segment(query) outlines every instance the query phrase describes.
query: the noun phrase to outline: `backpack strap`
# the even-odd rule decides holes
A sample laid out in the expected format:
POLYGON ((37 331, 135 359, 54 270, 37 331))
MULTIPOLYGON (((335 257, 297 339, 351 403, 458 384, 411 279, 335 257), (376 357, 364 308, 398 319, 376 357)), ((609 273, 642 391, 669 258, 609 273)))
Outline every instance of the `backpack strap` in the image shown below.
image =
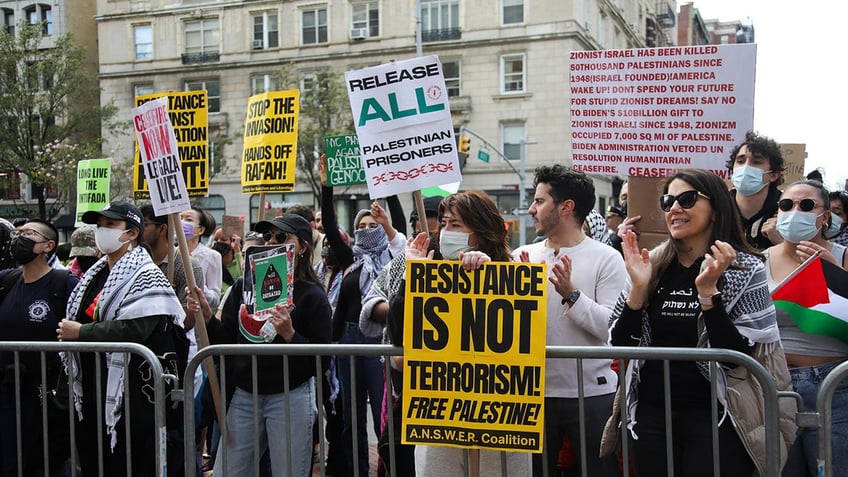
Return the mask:
POLYGON ((10 288, 21 278, 22 274, 22 270, 19 268, 10 269, 7 273, 0 275, 0 301, 1 303, 10 288))

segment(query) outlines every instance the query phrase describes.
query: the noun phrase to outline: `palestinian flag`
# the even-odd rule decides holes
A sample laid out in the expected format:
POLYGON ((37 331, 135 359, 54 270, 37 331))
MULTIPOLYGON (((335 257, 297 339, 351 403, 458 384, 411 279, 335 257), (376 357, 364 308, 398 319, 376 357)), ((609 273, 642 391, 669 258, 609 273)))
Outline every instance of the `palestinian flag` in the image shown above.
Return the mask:
POLYGON ((818 255, 807 260, 771 293, 775 306, 785 311, 793 320, 801 330, 807 333, 831 336, 848 343, 848 273, 843 269, 823 260, 818 255))

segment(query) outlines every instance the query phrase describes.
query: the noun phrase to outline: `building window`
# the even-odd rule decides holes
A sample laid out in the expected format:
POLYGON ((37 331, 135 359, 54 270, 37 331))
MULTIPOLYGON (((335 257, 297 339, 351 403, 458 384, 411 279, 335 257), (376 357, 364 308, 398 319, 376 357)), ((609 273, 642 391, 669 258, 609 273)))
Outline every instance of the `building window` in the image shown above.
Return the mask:
POLYGON ((459 19, 459 0, 421 0, 422 37, 424 41, 436 41, 457 39, 460 38, 459 19))
POLYGON ((207 19, 185 22, 185 52, 188 54, 201 54, 210 53, 215 54, 219 53, 220 33, 219 22, 217 18, 215 19, 207 19))
POLYGON ((144 25, 137 25, 133 27, 134 33, 135 57, 136 60, 145 60, 152 59, 153 44, 152 31, 152 27, 149 23, 144 25))
POLYGON ((51 6, 43 4, 35 4, 25 9, 27 21, 30 25, 35 25, 40 23, 42 26, 42 33, 45 35, 53 35, 52 14, 51 6))
POLYGON ((225 161, 223 154, 219 153, 219 147, 215 141, 208 141, 208 147, 210 170, 210 177, 213 177, 223 172, 225 168, 225 161))
POLYGON ((452 60, 450 61, 446 61, 442 63, 445 82, 448 94, 448 97, 460 96, 461 92, 460 87, 460 60, 452 60))
POLYGON ((315 73, 302 73, 299 83, 299 89, 302 96, 309 93, 313 90, 317 84, 317 79, 315 73))
POLYGON ((5 172, 0 172, 0 196, 7 200, 14 200, 21 199, 21 178, 20 173, 12 171, 7 171, 5 172))
POLYGON ((516 93, 525 91, 525 54, 501 55, 501 93, 516 93))
POLYGON ((352 10, 351 15, 352 20, 351 27, 351 38, 371 38, 379 36, 379 11, 377 2, 366 2, 362 3, 355 3, 350 6, 352 10))
POLYGON ((279 34, 278 17, 276 12, 264 12, 253 15, 253 34, 252 49, 275 48, 279 47, 279 34))
POLYGON ((270 74, 259 74, 251 76, 251 88, 252 94, 259 94, 271 91, 275 91, 279 90, 278 81, 276 77, 270 74))
POLYGON ((516 24, 524 22, 524 0, 502 0, 502 20, 503 24, 516 24))
POLYGON ((301 10, 302 18, 302 44, 313 44, 326 43, 328 40, 327 31, 327 12, 326 8, 314 8, 301 10))
POLYGON ((15 31, 15 24, 14 11, 10 9, 2 9, 3 15, 4 26, 7 32, 10 36, 14 37, 15 31))
POLYGON ((525 127, 524 123, 506 123, 501 125, 502 149, 505 156, 510 160, 520 160, 521 154, 521 142, 525 135, 525 127))
POLYGON ((217 80, 196 80, 192 81, 186 81, 184 91, 207 90, 207 96, 208 112, 213 113, 220 112, 220 103, 221 99, 220 86, 220 82, 217 80))
MULTIPOLYGON (((146 83, 142 84, 137 84, 133 86, 133 92, 134 98, 137 97, 153 94, 154 92, 154 85, 151 83, 146 83)), ((133 99, 133 105, 135 105, 135 101, 133 99)))

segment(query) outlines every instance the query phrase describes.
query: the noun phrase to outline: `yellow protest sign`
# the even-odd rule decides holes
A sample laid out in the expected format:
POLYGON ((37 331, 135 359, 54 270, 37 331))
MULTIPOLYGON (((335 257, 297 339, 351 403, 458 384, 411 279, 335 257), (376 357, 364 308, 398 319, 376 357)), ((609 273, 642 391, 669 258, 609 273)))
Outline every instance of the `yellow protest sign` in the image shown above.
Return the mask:
POLYGON ((272 192, 288 192, 294 190, 296 170, 297 146, 297 133, 299 109, 299 90, 287 90, 260 94, 249 97, 244 134, 244 146, 242 160, 241 183, 243 193, 272 192))
MULTIPOLYGON (((209 168, 208 163, 208 120, 207 93, 204 89, 194 91, 158 93, 135 97, 135 108, 149 101, 168 96, 168 113, 176 137, 182 171, 190 198, 208 195, 209 168)), ((142 167, 143 167, 138 145, 136 141, 133 174, 134 199, 150 199, 149 190, 142 167)))
POLYGON ((491 262, 474 271, 463 270, 459 261, 411 261, 407 263, 404 321, 403 416, 402 443, 530 452, 541 452, 543 439, 546 324, 547 267, 543 264, 491 262))

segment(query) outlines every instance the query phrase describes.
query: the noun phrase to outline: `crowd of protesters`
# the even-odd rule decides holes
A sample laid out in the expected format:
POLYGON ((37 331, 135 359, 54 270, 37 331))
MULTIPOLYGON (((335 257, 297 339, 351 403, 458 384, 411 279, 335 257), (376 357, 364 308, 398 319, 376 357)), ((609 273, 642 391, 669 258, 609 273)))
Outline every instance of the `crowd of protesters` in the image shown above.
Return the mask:
MULTIPOLYGON (((818 179, 795 182, 782 189, 784 165, 777 143, 751 132, 726 162, 733 189, 708 171, 685 169, 662 181, 658 207, 663 213, 669 237, 651 251, 639 246, 639 216, 628 216, 626 183, 617 204, 597 213, 592 178, 559 164, 537 168, 530 212, 539 239, 511 250, 507 227, 495 201, 483 191, 469 190, 424 200, 424 218, 415 210, 407 219, 396 196, 358 211, 350 224, 341 224, 321 160, 322 200, 318 211, 306 206, 289 207, 283 215, 258 221, 248 233, 227 236, 209 212, 195 206, 178 215, 190 257, 184 263, 166 216, 156 216, 152 206, 117 200, 81 216, 85 224, 71 233, 69 257, 58 257, 59 233, 50 222, 36 219, 0 223, 0 341, 134 342, 149 347, 168 373, 183 376, 187 361, 197 352, 196 319, 204 319, 210 343, 261 346, 261 342, 348 345, 403 342, 404 273, 408 260, 458 260, 469 271, 494 260, 548 264, 547 341, 548 345, 726 348, 757 357, 763 351, 782 358, 779 367, 812 411, 821 378, 848 357, 847 343, 802 330, 772 303, 769 292, 809 256, 819 255, 841 269, 846 266, 848 192, 829 192, 818 179), (251 248, 280 245, 293 249, 292 303, 269 310, 267 339, 258 340, 243 329, 257 311, 250 301, 251 248)), ((468 460, 458 448, 402 445, 400 439, 403 357, 392 357, 388 367, 380 357, 339 356, 311 356, 237 356, 216 363, 226 380, 226 436, 215 417, 207 375, 198 367, 193 398, 198 406, 196 456, 184 456, 182 400, 167 397, 165 435, 168 475, 183 475, 184 459, 195 459, 199 475, 305 475, 320 461, 332 477, 386 475, 390 459, 402 476, 454 476, 468 472, 468 460), (378 437, 378 467, 369 463, 369 433, 378 437), (395 442, 389 445, 387 407, 394 407, 395 442)), ((709 366, 700 362, 672 362, 667 372, 660 361, 628 362, 626 390, 608 359, 548 360, 546 365, 544 455, 482 451, 479 456, 480 475, 606 475, 619 475, 622 463, 601 446, 619 405, 627 406, 630 420, 615 428, 632 447, 632 467, 639 476, 665 475, 670 464, 677 475, 713 475, 713 429, 717 429, 720 475, 748 476, 763 467, 762 434, 748 433, 737 420, 762 411, 734 405, 724 379, 717 390, 720 421, 715 421, 709 366), (672 457, 666 456, 668 431, 673 432, 672 457), (583 467, 569 455, 585 455, 583 467)), ((142 358, 118 352, 53 354, 0 352, 0 475, 122 475, 157 476, 152 373, 142 358), (46 394, 74 404, 53 420, 49 439, 41 433, 46 394)), ((815 475, 815 432, 804 431, 796 442, 791 432, 784 433, 784 476, 815 475)), ((843 384, 833 409, 834 446, 848 443, 848 410, 843 384)), ((834 450, 835 475, 848 472, 848 456, 834 450)), ((722 377, 734 368, 721 364, 722 377)))

